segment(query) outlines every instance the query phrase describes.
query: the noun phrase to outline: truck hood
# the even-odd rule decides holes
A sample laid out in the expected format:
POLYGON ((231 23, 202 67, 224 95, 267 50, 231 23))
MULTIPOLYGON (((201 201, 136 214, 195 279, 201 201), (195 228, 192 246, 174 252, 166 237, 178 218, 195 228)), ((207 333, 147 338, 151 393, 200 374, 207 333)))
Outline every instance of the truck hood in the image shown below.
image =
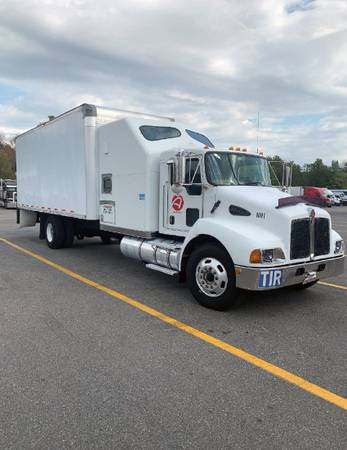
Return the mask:
POLYGON ((227 196, 229 198, 234 197, 238 199, 241 203, 253 204, 258 207, 265 202, 267 207, 274 208, 278 205, 278 199, 291 196, 287 193, 283 192, 276 188, 271 187, 253 186, 217 186, 217 192, 223 197, 227 196))
POLYGON ((324 209, 303 203, 277 208, 279 199, 291 196, 276 188, 256 186, 217 186, 215 193, 215 201, 220 201, 220 205, 211 215, 220 220, 227 221, 234 230, 242 230, 252 236, 253 244, 255 239, 258 241, 259 248, 270 248, 281 247, 285 252, 287 261, 289 261, 289 254, 291 230, 291 224, 294 219, 308 218, 313 208, 317 217, 324 217, 330 220, 330 216, 324 209), (248 211, 251 215, 232 215, 229 210, 230 204, 244 209, 248 211))
POLYGON ((229 201, 228 208, 230 204, 232 204, 248 210, 252 214, 254 214, 259 217, 265 217, 260 213, 267 213, 274 217, 282 216, 288 218, 297 218, 308 217, 309 212, 314 209, 317 217, 325 217, 330 218, 330 216, 324 209, 314 206, 301 203, 280 208, 277 208, 279 199, 283 198, 292 197, 287 193, 283 192, 276 188, 271 187, 251 186, 218 186, 216 189, 216 200, 221 200, 226 206, 229 201))

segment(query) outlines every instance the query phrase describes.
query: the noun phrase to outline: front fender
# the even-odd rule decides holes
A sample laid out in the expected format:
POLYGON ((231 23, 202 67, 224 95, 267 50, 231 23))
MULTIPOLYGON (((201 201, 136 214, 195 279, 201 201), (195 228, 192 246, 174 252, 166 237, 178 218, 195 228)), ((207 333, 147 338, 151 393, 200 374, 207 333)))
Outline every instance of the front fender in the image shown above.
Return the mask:
POLYGON ((334 255, 335 246, 337 241, 342 240, 343 240, 339 233, 332 229, 331 232, 331 245, 330 252, 334 255))
POLYGON ((217 218, 203 218, 198 220, 191 229, 189 233, 185 238, 181 253, 180 268, 182 262, 182 258, 189 243, 200 235, 207 235, 218 240, 226 249, 235 264, 245 266, 249 266, 249 257, 252 250, 258 248, 275 248, 279 247, 284 249, 284 243, 280 240, 278 236, 255 224, 243 222, 242 223, 226 219, 215 217, 217 218))

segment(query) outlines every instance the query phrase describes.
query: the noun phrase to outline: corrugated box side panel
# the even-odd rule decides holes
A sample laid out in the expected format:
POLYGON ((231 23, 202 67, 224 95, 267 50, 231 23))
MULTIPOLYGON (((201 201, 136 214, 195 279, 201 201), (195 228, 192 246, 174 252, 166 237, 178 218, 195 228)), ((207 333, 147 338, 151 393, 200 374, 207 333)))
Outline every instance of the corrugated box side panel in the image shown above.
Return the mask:
POLYGON ((17 161, 18 203, 32 209, 41 210, 51 210, 57 214, 61 213, 81 218, 86 217, 86 163, 84 118, 81 110, 77 110, 71 114, 64 116, 21 136, 16 139, 17 161))

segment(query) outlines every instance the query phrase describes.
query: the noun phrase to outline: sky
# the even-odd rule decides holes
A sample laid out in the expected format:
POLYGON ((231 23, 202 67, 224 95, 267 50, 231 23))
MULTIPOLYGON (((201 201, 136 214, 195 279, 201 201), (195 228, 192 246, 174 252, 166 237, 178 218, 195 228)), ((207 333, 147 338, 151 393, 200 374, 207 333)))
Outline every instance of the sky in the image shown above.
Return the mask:
POLYGON ((195 130, 206 134, 220 149, 234 145, 256 149, 258 145, 268 155, 276 154, 304 165, 320 157, 329 164, 331 160, 347 160, 347 0, 97 0, 0 0, 0 134, 9 138, 46 120, 48 115, 57 115, 84 102, 174 117, 195 130))

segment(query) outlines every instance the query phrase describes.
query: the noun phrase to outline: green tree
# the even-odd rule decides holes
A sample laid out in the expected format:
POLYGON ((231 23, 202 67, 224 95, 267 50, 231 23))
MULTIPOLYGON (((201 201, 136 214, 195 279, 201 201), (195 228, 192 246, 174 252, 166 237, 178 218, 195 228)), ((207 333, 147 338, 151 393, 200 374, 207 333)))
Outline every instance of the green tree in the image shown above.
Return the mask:
POLYGON ((302 171, 302 169, 300 165, 293 162, 292 163, 292 185, 295 186, 304 186, 306 183, 306 173, 302 171))
POLYGON ((333 188, 342 189, 347 188, 347 171, 340 169, 340 171, 339 171, 335 174, 331 184, 328 186, 333 189, 335 189, 333 188))
POLYGON ((308 185, 319 187, 326 187, 331 185, 333 180, 333 174, 331 168, 327 166, 323 163, 322 159, 316 159, 313 163, 309 165, 309 169, 307 175, 308 185))
POLYGON ((0 135, 0 178, 7 178, 14 179, 16 176, 16 162, 15 149, 13 143, 8 143, 0 135))
POLYGON ((274 156, 268 156, 267 159, 270 165, 270 169, 271 181, 272 185, 276 186, 282 183, 283 171, 283 167, 284 161, 280 156, 276 155, 274 156))

